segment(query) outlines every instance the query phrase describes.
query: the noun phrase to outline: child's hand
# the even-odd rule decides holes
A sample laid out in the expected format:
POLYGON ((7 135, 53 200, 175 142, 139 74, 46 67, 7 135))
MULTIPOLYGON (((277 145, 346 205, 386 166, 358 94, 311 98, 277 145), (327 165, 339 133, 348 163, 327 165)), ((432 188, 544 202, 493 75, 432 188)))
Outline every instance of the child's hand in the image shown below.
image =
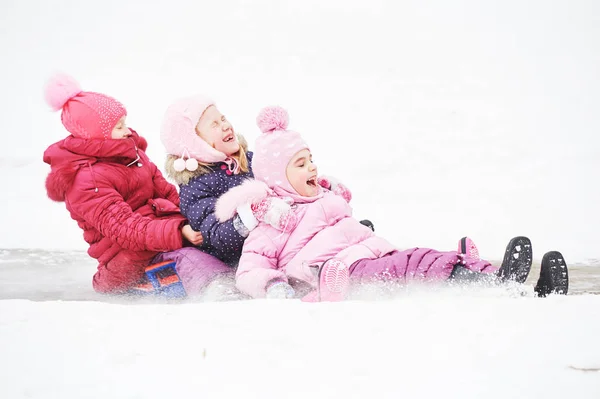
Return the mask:
POLYGON ((295 212, 287 201, 277 197, 268 197, 255 204, 251 204, 252 213, 257 220, 267 223, 279 230, 285 232, 290 232, 295 228, 298 221, 295 212))
POLYGON ((295 294, 295 290, 287 283, 283 281, 272 282, 267 288, 266 297, 268 299, 289 299, 294 298, 295 294))
POLYGON ((190 225, 186 223, 181 230, 182 234, 183 237, 192 244, 197 246, 202 244, 203 240, 202 234, 199 232, 194 231, 190 225))
POLYGON ((326 176, 319 176, 317 179, 317 183, 322 187, 331 191, 335 194, 340 196, 345 199, 349 203, 352 198, 352 194, 350 190, 344 185, 332 177, 326 176))

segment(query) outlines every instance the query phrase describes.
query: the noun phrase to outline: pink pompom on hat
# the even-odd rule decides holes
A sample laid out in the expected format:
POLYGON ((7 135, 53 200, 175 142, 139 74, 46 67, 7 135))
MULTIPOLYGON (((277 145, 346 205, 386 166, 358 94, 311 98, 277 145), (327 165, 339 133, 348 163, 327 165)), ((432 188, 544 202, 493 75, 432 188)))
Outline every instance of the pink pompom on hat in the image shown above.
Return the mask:
POLYGON ((125 107, 112 97, 99 93, 82 91, 80 86, 76 80, 66 74, 56 74, 47 81, 45 88, 45 99, 54 112, 62 109, 61 120, 66 129, 75 137, 86 139, 110 139, 112 131, 120 119, 127 114, 125 107))
POLYGON ((199 120, 207 108, 216 104, 212 100, 203 96, 197 95, 192 97, 181 98, 169 106, 164 117, 161 129, 161 140, 167 152, 172 155, 181 156, 185 154, 199 161, 206 163, 212 163, 225 161, 228 157, 221 152, 215 149, 196 134, 196 126, 199 120))
POLYGON ((263 134, 256 139, 252 167, 255 178, 265 183, 280 196, 289 196, 296 202, 304 202, 302 197, 296 192, 287 179, 286 170, 288 164, 292 157, 301 150, 310 148, 298 132, 288 130, 289 116, 286 110, 278 106, 271 106, 263 108, 257 117, 257 124, 263 134))

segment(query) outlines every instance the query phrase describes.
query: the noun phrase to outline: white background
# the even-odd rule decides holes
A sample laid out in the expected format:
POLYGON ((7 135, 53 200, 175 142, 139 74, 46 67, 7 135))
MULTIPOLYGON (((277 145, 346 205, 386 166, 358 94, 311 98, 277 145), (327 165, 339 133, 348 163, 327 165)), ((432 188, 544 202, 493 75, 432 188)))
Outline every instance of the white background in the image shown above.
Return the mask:
POLYGON ((51 113, 43 100, 42 87, 54 70, 74 75, 85 90, 104 92, 117 98, 128 108, 129 124, 150 141, 149 155, 161 167, 165 154, 159 139, 159 126, 168 103, 179 97, 199 92, 213 97, 236 127, 252 143, 258 132, 254 120, 262 106, 277 104, 289 109, 291 127, 306 136, 322 173, 336 176, 353 189, 356 217, 373 219, 379 233, 402 248, 417 246, 452 249, 460 236, 469 235, 479 244, 483 256, 500 260, 505 243, 514 235, 527 235, 532 239, 537 260, 548 250, 559 249, 571 264, 600 258, 598 245, 600 218, 600 138, 600 3, 593 1, 320 1, 120 1, 3 1, 0 16, 0 44, 4 58, 0 66, 0 131, 0 184, 4 189, 0 247, 86 249, 80 232, 64 210, 46 198, 43 181, 50 168, 41 161, 44 148, 67 135, 58 113, 51 113))

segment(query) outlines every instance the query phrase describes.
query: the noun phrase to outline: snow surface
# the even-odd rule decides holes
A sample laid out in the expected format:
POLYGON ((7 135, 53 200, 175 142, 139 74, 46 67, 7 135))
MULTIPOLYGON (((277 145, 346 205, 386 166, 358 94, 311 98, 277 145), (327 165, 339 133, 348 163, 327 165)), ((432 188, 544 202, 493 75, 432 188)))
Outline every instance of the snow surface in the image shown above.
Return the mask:
POLYGON ((298 301, 236 300, 227 294, 226 282, 215 283, 204 296, 170 304, 164 300, 132 300, 104 297, 92 291, 89 281, 96 264, 83 252, 4 250, 0 252, 0 384, 3 398, 161 398, 166 397, 249 398, 447 397, 452 398, 598 398, 600 394, 600 294, 600 274, 600 267, 571 267, 571 296, 534 298, 532 286, 539 272, 534 269, 526 285, 518 287, 450 287, 446 286, 366 287, 354 291, 350 302, 309 304, 298 301))
POLYGON ((140 1, 3 0, 0 5, 0 110, 0 184, 1 188, 0 251, 0 398, 320 397, 592 398, 600 397, 600 302, 599 266, 600 182, 600 3, 594 0, 508 1, 282 0, 140 1), (506 241, 517 234, 531 237, 536 260, 553 248, 561 251, 572 268, 572 297, 532 298, 530 281, 522 290, 415 287, 384 295, 377 290, 358 293, 350 303, 304 304, 297 301, 220 301, 219 287, 198 301, 179 304, 133 302, 103 298, 90 290, 95 265, 86 255, 81 233, 61 204, 52 203, 45 195, 44 180, 49 168, 40 160, 46 146, 66 136, 58 114, 50 113, 42 98, 43 83, 55 69, 72 74, 86 90, 109 93, 127 105, 129 125, 149 139, 149 155, 160 166, 165 156, 157 134, 164 110, 174 98, 198 92, 212 95, 237 129, 252 143, 258 132, 254 120, 261 107, 277 103, 290 111, 290 127, 301 132, 310 144, 321 173, 336 176, 353 190, 355 216, 373 220, 378 233, 403 248, 418 246, 453 249, 461 235, 472 236, 484 258, 501 259, 506 241))
POLYGON ((600 394, 600 322, 600 296, 553 297, 545 299, 509 297, 483 291, 451 291, 418 291, 386 301, 352 301, 341 303, 305 304, 299 301, 264 301, 218 302, 175 305, 129 305, 94 302, 35 302, 24 300, 0 300, 0 347, 2 351, 0 380, 4 398, 313 398, 565 398, 598 398, 600 394))

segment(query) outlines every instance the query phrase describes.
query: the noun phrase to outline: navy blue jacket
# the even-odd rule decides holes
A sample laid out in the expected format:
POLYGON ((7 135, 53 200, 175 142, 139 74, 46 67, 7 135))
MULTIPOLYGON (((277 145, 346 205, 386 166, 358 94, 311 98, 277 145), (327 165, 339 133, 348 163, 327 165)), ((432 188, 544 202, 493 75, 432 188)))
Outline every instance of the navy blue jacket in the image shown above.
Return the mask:
POLYGON ((194 177, 186 184, 180 186, 180 208, 182 213, 189 221, 192 228, 202 233, 203 243, 199 248, 231 265, 236 264, 240 258, 245 237, 242 237, 234 227, 232 219, 223 223, 219 222, 214 214, 216 201, 219 197, 230 189, 239 185, 246 179, 253 178, 252 167, 252 152, 247 152, 250 171, 236 175, 227 173, 227 167, 225 163, 219 163, 210 167, 211 172, 194 177))

